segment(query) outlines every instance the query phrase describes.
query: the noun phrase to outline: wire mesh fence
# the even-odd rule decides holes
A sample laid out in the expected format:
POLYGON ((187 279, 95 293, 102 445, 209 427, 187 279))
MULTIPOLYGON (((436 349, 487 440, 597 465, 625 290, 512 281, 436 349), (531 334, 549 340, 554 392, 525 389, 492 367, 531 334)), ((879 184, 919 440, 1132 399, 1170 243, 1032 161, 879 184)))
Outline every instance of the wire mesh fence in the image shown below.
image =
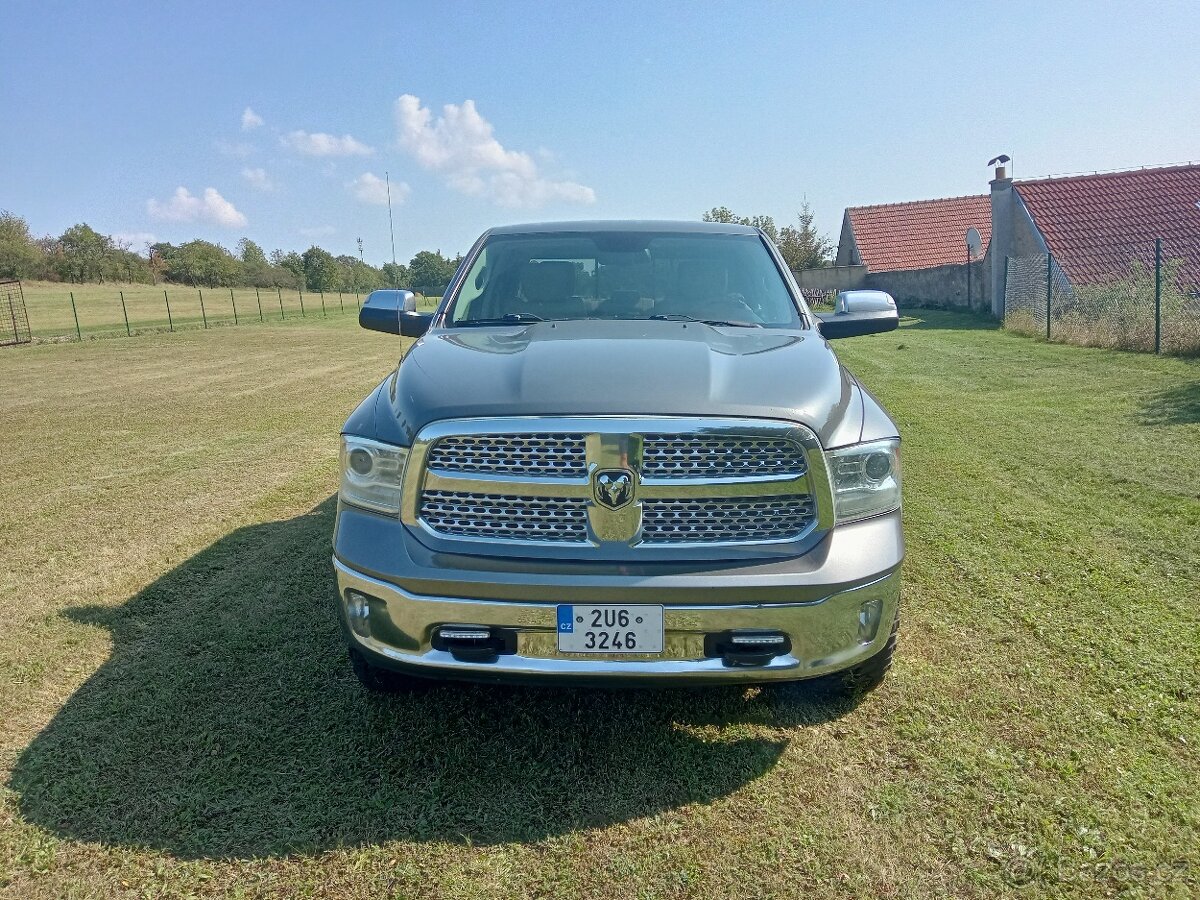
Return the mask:
POLYGON ((31 342, 31 336, 22 285, 19 280, 0 281, 0 345, 11 345, 31 342))
POLYGON ((833 310, 835 306, 838 290, 834 289, 804 288, 802 292, 805 299, 809 306, 814 310, 833 310))
POLYGON ((1109 276, 1071 279, 1071 262, 1045 254, 1007 258, 1004 321, 1007 329, 1054 341, 1105 348, 1186 355, 1200 354, 1200 271, 1189 258, 1189 247, 1174 247, 1167 241, 1150 241, 1148 247, 1133 248, 1127 258, 1113 262, 1109 276))
MULTIPOLYGON (((357 315, 368 292, 313 292, 279 288, 195 288, 177 285, 149 285, 75 284, 26 282, 21 310, 25 341, 78 341, 100 337, 135 336, 141 334, 256 324, 307 321, 357 315)), ((418 308, 433 309, 441 298, 418 298, 418 308)), ((0 283, 0 312, 7 314, 4 285, 0 283)), ((4 323, 0 323, 0 343, 4 343, 4 323)))

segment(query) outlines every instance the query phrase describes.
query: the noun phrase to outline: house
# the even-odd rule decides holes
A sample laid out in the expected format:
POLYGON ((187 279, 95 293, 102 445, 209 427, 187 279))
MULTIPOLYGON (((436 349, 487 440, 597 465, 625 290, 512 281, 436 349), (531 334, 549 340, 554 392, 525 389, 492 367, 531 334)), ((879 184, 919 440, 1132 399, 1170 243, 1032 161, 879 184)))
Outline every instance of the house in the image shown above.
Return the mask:
POLYGON ((1153 270, 1156 238, 1163 241, 1164 257, 1180 260, 1180 277, 1191 284, 1200 284, 1200 165, 1184 165, 1019 181, 1007 177, 1003 166, 996 168, 990 195, 992 226, 990 282, 993 314, 1003 316, 1006 286, 1006 262, 1011 257, 1052 255, 1052 265, 1074 286, 1093 284, 1125 277, 1136 260, 1153 270))
POLYGON ((968 267, 967 233, 972 227, 978 231, 985 248, 992 234, 989 196, 977 195, 934 200, 852 207, 845 211, 835 266, 865 266, 862 286, 887 291, 903 303, 919 302, 934 305, 982 307, 987 303, 987 287, 984 264, 976 263, 968 267))
POLYGON ((997 317, 1003 316, 1010 258, 1045 259, 1048 253, 1057 275, 1075 286, 1122 278, 1135 260, 1153 268, 1155 239, 1163 239, 1165 257, 1179 261, 1181 277, 1200 285, 1200 165, 1187 165, 1014 181, 1002 165, 996 168, 988 195, 847 208, 835 263, 845 273, 838 287, 869 287, 890 291, 900 302, 989 308, 997 317), (986 251, 982 260, 967 265, 965 232, 973 226, 979 233, 986 251))

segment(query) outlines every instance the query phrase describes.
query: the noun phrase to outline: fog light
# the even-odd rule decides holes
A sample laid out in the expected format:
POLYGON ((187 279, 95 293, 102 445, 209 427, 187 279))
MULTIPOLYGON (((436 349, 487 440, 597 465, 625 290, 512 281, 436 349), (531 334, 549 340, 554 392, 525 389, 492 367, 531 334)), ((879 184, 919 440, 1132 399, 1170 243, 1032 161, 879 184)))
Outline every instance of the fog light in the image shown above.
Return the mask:
POLYGON ((369 636, 369 625, 368 620, 370 612, 369 600, 367 596, 356 591, 350 590, 345 593, 346 613, 349 626, 357 634, 364 637, 369 636))
POLYGON ((858 639, 860 643, 870 643, 875 639, 880 625, 883 602, 879 599, 872 599, 861 604, 858 616, 858 639))

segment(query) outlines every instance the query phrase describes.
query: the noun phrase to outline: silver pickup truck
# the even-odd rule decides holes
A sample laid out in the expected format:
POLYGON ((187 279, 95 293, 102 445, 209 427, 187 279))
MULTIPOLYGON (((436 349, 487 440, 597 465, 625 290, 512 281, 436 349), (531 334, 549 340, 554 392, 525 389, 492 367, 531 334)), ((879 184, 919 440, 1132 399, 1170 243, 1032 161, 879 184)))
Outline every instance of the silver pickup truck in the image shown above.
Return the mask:
POLYGON ((896 642, 902 551, 899 433, 883 408, 837 359, 826 340, 894 329, 899 322, 893 300, 877 291, 841 294, 836 313, 814 315, 779 253, 762 231, 744 226, 672 222, 570 222, 497 228, 484 234, 464 258, 436 312, 420 315, 408 291, 374 291, 363 305, 359 322, 366 328, 419 338, 398 365, 344 423, 334 550, 340 613, 355 674, 372 690, 402 690, 428 678, 621 684, 787 683, 811 679, 857 691, 877 686, 889 667, 896 642))

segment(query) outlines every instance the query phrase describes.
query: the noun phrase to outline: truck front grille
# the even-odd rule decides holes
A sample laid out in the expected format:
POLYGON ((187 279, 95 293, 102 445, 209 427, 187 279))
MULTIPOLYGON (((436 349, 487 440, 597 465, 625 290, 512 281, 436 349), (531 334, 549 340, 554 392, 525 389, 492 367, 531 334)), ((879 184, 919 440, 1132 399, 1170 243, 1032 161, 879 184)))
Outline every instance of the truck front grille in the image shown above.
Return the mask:
POLYGON ((646 434, 644 438, 642 478, 686 479, 749 476, 799 476, 805 474, 806 466, 803 448, 788 439, 742 435, 720 436, 688 434, 646 434))
POLYGON ((530 433, 522 435, 487 435, 453 436, 441 439, 432 447, 427 464, 428 468, 451 472, 508 475, 574 477, 586 477, 585 434, 569 434, 530 433))
POLYGON ((815 507, 811 496, 792 496, 752 498, 659 499, 644 501, 642 541, 650 544, 667 543, 731 543, 785 539, 803 532, 814 521, 815 507))
POLYGON ((579 498, 557 498, 469 494, 460 492, 428 491, 423 495, 420 515, 427 525, 438 532, 450 535, 524 541, 585 542, 587 538, 586 500, 579 498))
POLYGON ((743 545, 794 544, 815 531, 828 493, 828 479, 816 436, 802 426, 762 420, 607 417, 583 418, 537 418, 535 431, 526 431, 523 419, 476 419, 435 423, 418 435, 407 463, 402 520, 446 551, 479 552, 478 542, 489 541, 488 553, 545 554, 587 559, 590 551, 605 559, 656 559, 705 557, 719 544, 723 551, 743 545), (615 473, 629 478, 629 492, 618 501, 607 487, 615 473))

